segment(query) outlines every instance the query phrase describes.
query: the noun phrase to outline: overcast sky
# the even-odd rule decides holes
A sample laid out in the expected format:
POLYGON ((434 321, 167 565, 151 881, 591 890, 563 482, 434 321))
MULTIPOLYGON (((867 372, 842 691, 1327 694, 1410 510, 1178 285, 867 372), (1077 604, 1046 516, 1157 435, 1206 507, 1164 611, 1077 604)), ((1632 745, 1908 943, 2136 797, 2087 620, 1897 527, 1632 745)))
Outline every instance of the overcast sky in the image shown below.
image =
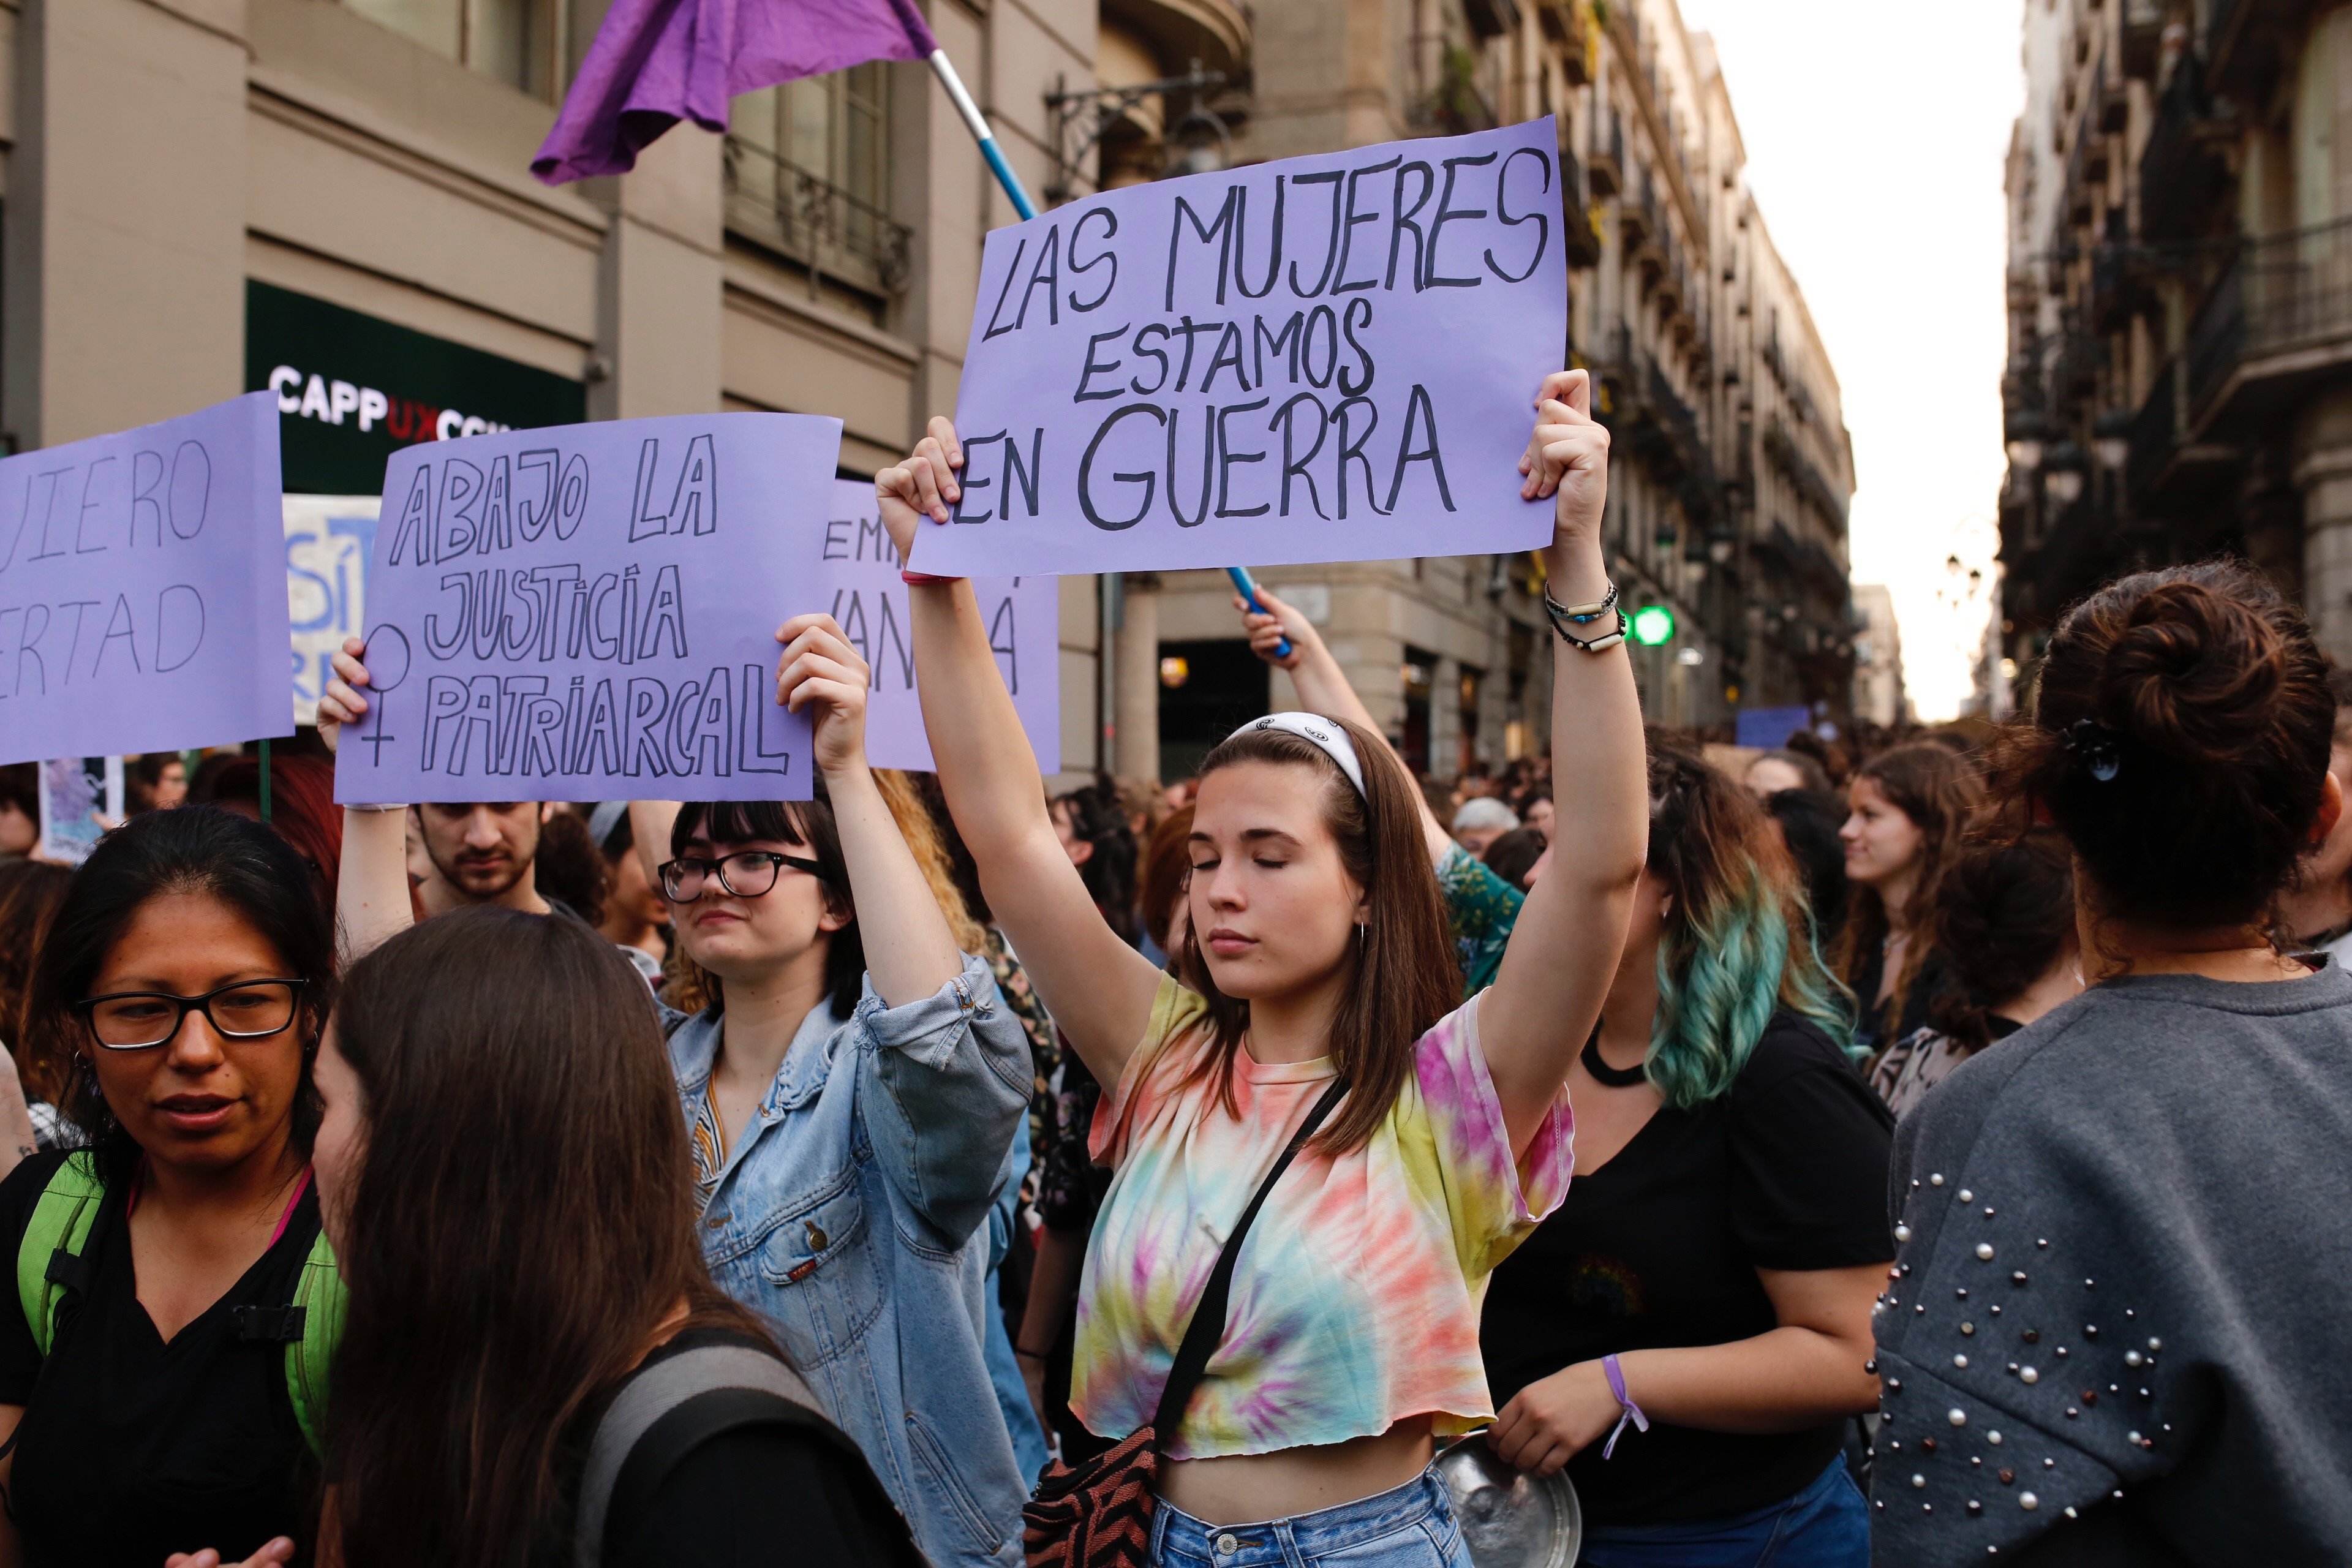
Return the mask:
POLYGON ((1997 494, 2003 467, 1999 384, 2005 354, 2003 164, 2011 124, 2023 101, 2018 0, 1935 5, 1905 0, 1679 0, 1687 26, 1714 35, 1748 155, 1748 176, 1777 244, 1799 280, 1839 377, 1858 470, 1850 542, 1854 582, 1890 584, 1900 618, 1908 693, 1923 719, 1948 717, 1968 696, 1990 598, 1997 494), (1946 564, 1951 554, 1985 574, 1977 595, 1946 564))

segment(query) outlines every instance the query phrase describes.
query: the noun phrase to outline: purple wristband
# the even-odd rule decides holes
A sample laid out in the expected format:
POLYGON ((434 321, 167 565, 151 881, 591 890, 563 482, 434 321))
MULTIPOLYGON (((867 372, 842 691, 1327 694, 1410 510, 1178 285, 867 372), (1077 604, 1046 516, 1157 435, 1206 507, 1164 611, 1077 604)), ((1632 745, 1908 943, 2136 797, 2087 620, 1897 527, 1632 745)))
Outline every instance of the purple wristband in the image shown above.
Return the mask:
POLYGON ((1603 1460, 1612 1457, 1615 1445, 1629 1422, 1639 1431, 1647 1432, 1650 1424, 1645 1415, 1628 1394, 1618 1356, 1612 1352, 1602 1358, 1603 1370, 1612 1394, 1621 1407, 1622 1414, 1603 1447, 1603 1460))

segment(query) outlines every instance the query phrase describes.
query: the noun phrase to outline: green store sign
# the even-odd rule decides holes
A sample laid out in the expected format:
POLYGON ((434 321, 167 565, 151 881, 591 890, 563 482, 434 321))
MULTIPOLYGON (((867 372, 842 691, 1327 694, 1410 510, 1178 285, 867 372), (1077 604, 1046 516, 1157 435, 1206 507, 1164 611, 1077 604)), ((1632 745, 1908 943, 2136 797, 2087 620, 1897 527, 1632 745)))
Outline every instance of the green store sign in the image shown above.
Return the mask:
POLYGON ((246 388, 275 393, 280 408, 283 483, 288 493, 379 494, 386 461, 394 451, 416 443, 511 429, 580 423, 586 418, 583 384, 454 342, 420 333, 315 298, 247 280, 246 388))

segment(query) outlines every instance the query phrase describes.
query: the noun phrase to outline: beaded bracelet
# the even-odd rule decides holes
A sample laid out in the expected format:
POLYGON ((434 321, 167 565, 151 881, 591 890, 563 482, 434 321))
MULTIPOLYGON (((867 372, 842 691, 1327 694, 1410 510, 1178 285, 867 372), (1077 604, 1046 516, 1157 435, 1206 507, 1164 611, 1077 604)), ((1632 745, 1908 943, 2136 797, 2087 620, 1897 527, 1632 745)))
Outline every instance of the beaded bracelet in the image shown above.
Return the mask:
POLYGON ((1618 586, 1612 581, 1603 600, 1590 605, 1565 606, 1551 598, 1547 586, 1542 595, 1543 605, 1554 629, 1562 640, 1588 654, 1601 654, 1623 643, 1630 625, 1622 611, 1617 608, 1618 586), (1569 629, 1571 624, 1582 627, 1613 612, 1617 622, 1613 630, 1596 637, 1580 637, 1569 629))

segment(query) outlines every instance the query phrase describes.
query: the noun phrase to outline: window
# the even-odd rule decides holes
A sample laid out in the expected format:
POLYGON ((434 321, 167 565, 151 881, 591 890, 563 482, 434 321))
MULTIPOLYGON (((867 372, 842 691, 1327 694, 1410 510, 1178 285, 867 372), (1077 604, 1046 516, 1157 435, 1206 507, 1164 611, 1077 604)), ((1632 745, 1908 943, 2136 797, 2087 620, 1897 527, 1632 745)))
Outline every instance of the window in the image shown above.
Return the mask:
POLYGON ((733 100, 728 149, 730 226, 744 236, 847 281, 887 292, 897 289, 905 266, 908 230, 889 219, 888 67, 877 62, 748 94, 733 100))
POLYGON ((555 101, 561 86, 564 7, 561 0, 343 0, 351 9, 438 53, 545 101, 555 101))

